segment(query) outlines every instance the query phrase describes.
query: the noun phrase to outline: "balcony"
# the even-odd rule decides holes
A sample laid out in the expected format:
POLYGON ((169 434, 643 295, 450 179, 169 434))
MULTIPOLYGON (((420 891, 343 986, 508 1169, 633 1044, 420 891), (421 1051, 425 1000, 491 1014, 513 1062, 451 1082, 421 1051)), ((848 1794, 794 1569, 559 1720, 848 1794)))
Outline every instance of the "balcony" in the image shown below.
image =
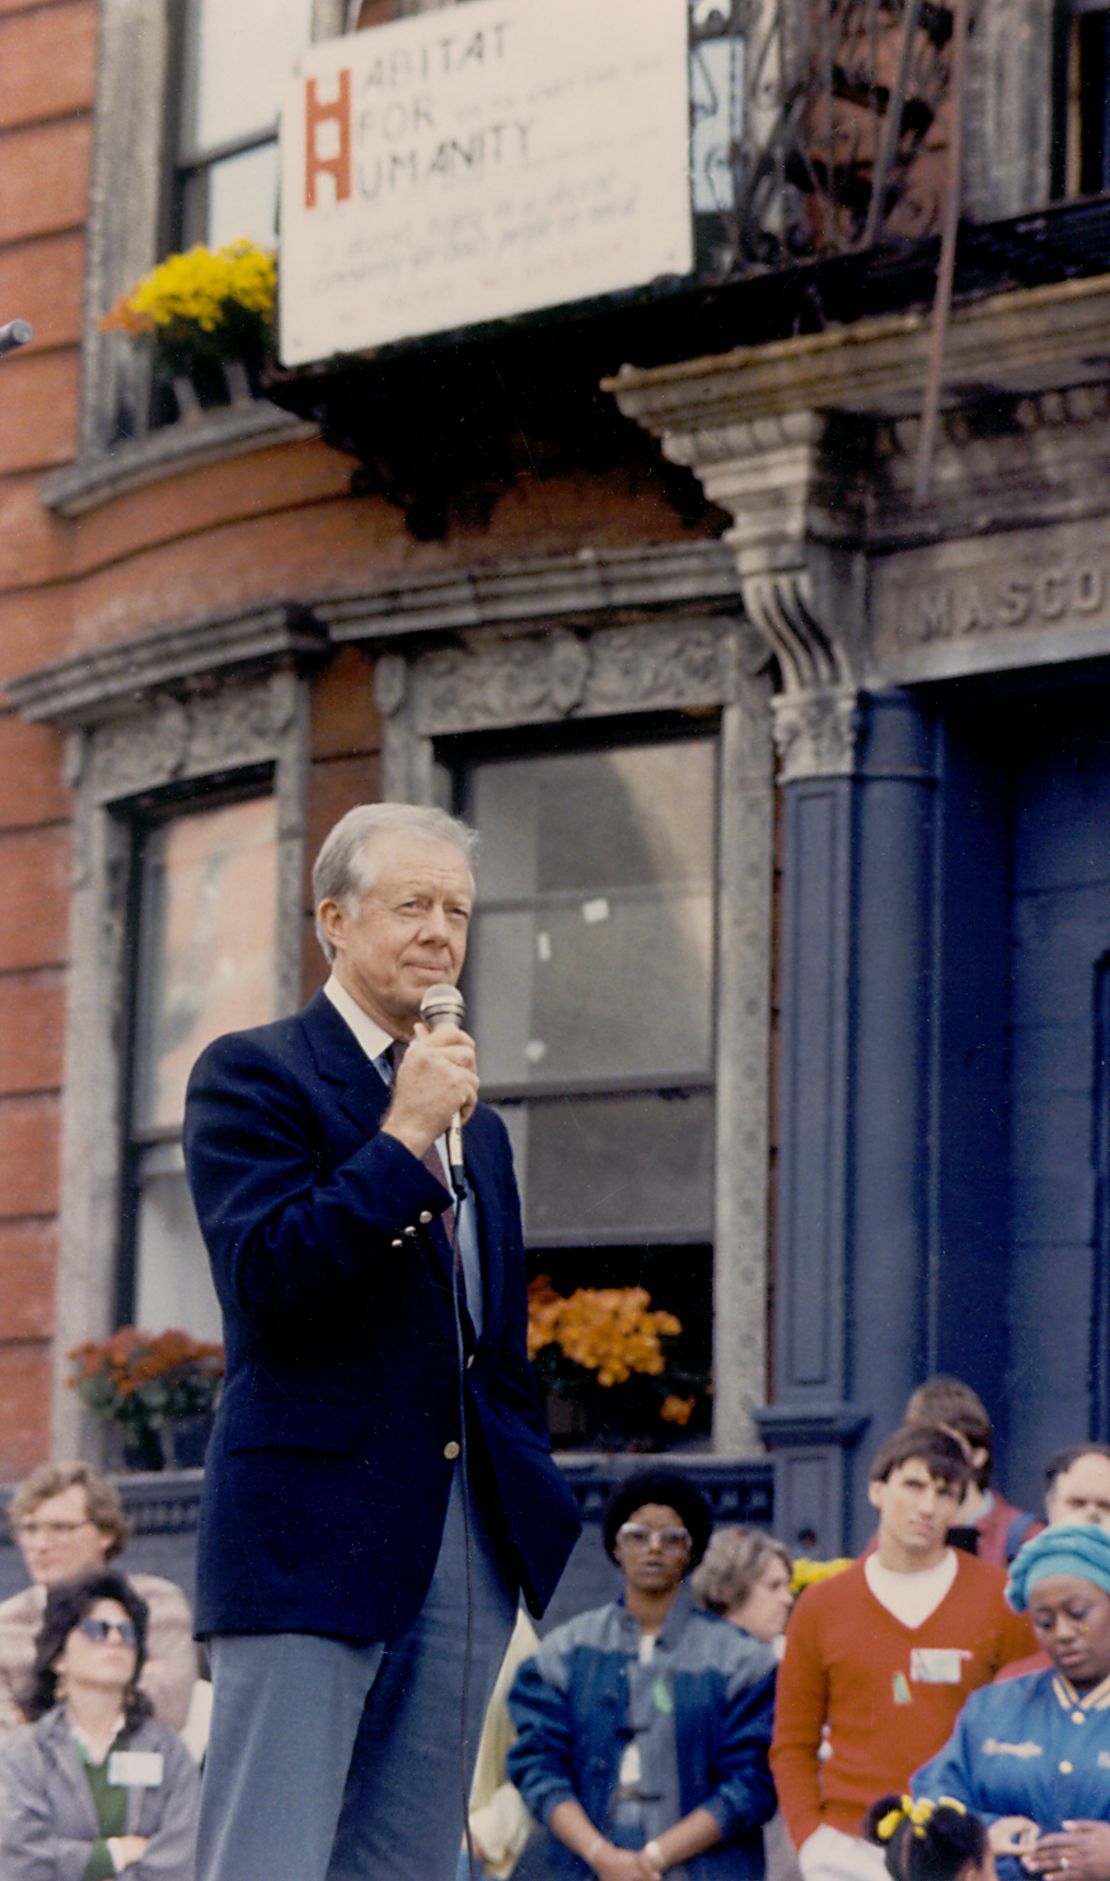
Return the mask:
POLYGON ((597 386, 626 361, 646 366, 819 327, 863 310, 862 257, 896 259, 928 243, 940 220, 953 20, 951 7, 922 0, 689 0, 689 97, 694 269, 625 292, 409 340, 266 375, 266 393, 277 405, 317 424, 329 442, 360 460, 359 484, 401 507, 416 537, 442 535, 452 514, 481 519, 513 476, 651 457, 679 507, 701 504, 692 480, 665 464, 597 386))

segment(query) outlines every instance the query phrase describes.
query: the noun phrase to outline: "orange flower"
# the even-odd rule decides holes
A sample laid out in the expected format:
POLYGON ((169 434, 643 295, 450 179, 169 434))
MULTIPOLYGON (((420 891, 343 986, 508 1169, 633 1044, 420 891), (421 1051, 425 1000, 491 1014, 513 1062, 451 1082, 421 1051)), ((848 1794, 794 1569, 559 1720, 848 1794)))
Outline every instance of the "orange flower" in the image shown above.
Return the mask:
POLYGON ((540 1276, 529 1291, 528 1353, 533 1359, 548 1345, 555 1345, 569 1359, 596 1374, 599 1385, 607 1388, 624 1383, 634 1374, 659 1377, 665 1369, 666 1360, 661 1341, 682 1331, 678 1317, 663 1310, 651 1310, 650 1294, 642 1287, 606 1288, 578 1288, 566 1298, 555 1293, 547 1276, 540 1276))
POLYGON ((198 1341, 179 1328, 152 1335, 126 1325, 104 1340, 83 1340, 67 1353, 75 1368, 69 1382, 88 1406, 104 1418, 121 1420, 132 1427, 145 1424, 156 1428, 165 1418, 212 1410, 225 1364, 222 1345, 198 1341))
POLYGON ((682 1428, 688 1424, 696 1404, 696 1397, 682 1397, 672 1394, 666 1397, 660 1407, 660 1418, 682 1428))

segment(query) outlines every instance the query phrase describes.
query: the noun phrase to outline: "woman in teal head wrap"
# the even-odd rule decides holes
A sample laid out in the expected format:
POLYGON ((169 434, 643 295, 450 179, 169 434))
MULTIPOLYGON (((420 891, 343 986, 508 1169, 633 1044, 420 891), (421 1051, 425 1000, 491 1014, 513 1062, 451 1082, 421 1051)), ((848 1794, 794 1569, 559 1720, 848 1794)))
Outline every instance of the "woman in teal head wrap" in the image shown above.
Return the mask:
POLYGON ((1039 1643, 1052 1662, 1051 1668, 980 1689, 965 1704, 949 1744, 913 1779, 914 1796, 955 1797, 986 1820, 995 1856, 1017 1858, 1002 1862, 998 1873, 1046 1875, 1054 1881, 1110 1881, 1110 1532, 1093 1525, 1051 1527, 1024 1545, 1013 1562, 1006 1595, 1017 1613, 1027 1611, 1039 1643))

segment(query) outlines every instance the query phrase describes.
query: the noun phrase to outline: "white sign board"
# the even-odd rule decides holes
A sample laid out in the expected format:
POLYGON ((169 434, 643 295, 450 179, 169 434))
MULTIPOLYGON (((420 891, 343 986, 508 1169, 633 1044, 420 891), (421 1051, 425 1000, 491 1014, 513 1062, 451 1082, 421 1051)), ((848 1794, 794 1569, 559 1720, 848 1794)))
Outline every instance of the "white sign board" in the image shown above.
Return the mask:
POLYGON ((283 108, 279 352, 287 366, 632 288, 693 269, 689 165, 687 0, 470 0, 311 47, 298 66, 283 108))

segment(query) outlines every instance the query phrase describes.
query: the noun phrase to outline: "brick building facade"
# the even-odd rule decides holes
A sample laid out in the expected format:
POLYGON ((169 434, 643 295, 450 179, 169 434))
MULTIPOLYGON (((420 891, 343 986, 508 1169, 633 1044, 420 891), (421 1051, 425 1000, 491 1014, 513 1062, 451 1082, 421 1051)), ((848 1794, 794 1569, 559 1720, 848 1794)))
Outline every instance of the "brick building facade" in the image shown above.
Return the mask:
MULTIPOLYGON (((0 0, 0 319, 29 318, 35 342, 0 365, 0 1198, 0 1475, 90 1440, 64 1382, 69 1344, 157 1307, 208 1328, 174 1145, 181 1056, 221 1012, 220 947, 278 1011, 320 983, 306 871, 321 834, 349 802, 385 794, 459 802, 517 866, 484 890, 472 992, 487 1084, 515 1128, 535 1266, 568 1282, 639 1277, 683 1315, 715 1387, 695 1434, 721 1458, 775 1455, 781 1532, 859 1539, 865 1454, 925 1369, 956 1369, 986 1392, 1031 1487, 1045 1445, 1105 1429, 1110 1394, 1088 1330, 1107 1312, 1102 1024, 1049 1041, 1021 949, 1035 924, 1075 932, 1050 806, 1071 832, 1091 893, 1081 966, 1043 954, 1053 1001, 1102 1012, 1103 880, 1092 804, 1067 786, 1110 646, 1102 500, 1107 316, 1089 86, 1107 9, 980 0, 969 41, 962 193, 968 223, 945 362, 942 425, 925 505, 908 486, 929 365, 937 217, 951 136, 950 59, 960 8, 929 8, 912 94, 930 115, 875 251, 865 241, 866 198, 801 190, 808 254, 747 256, 682 294, 277 379, 267 398, 165 421, 132 349, 96 325, 113 296, 169 246, 208 232, 228 164, 266 152, 265 124, 206 139, 185 121, 205 75, 204 9, 156 0, 0 0), (620 948, 648 974, 648 1044, 620 1006, 620 948), (1044 1134, 1072 1145, 1051 1195, 1029 1180, 1044 1134), (631 1171, 612 1199, 589 1156, 595 1139, 631 1171), (533 958, 527 985, 507 985, 505 962, 533 958)), ((849 114, 894 85, 891 54, 911 9, 876 3, 884 82, 852 87, 850 36, 828 80, 860 184, 873 177, 883 128, 853 129, 849 114)), ((381 27, 396 9, 314 0, 305 36, 381 27)), ((785 57, 768 6, 716 10, 755 46, 785 57)), ((813 179, 826 47, 818 47, 807 153, 813 179)))

